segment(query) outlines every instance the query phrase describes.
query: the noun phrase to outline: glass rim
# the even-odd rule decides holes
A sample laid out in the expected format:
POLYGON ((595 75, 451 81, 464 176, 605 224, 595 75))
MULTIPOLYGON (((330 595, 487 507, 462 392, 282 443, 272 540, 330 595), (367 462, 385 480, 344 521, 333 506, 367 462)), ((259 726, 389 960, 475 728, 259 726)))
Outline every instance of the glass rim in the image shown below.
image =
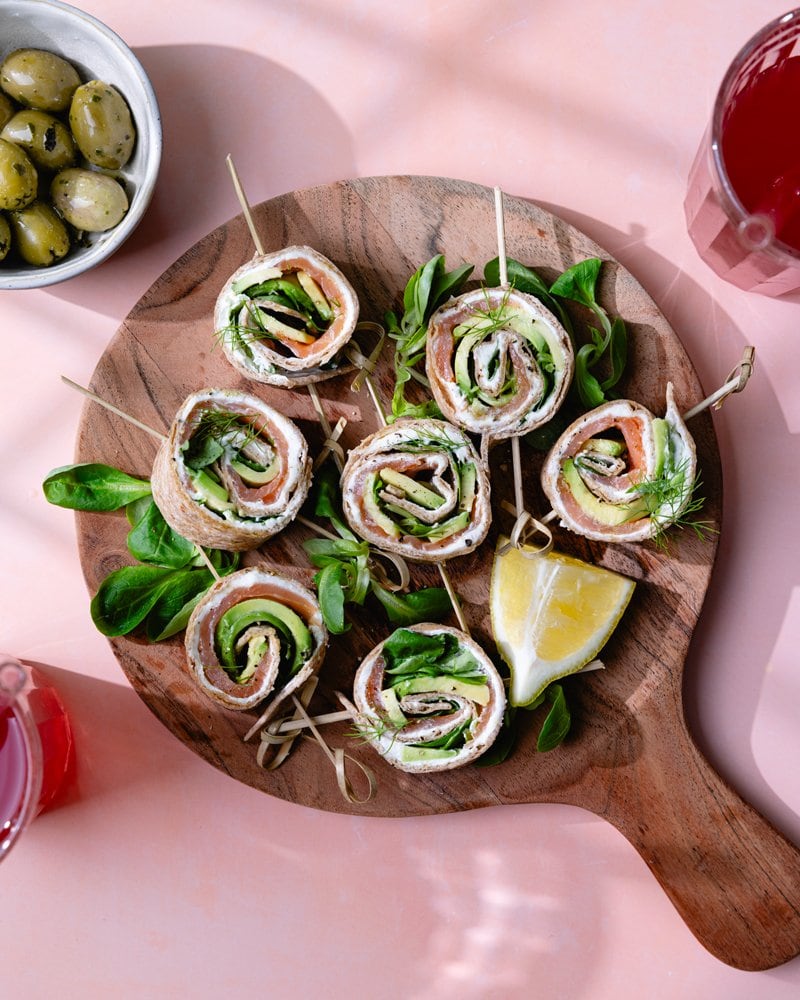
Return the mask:
POLYGON ((20 666, 27 678, 21 693, 9 707, 20 728, 25 749, 26 774, 24 795, 18 811, 14 816, 9 818, 9 828, 0 830, 0 863, 4 859, 13 847, 21 834, 37 813, 43 778, 43 752, 38 732, 27 706, 27 693, 31 687, 32 681, 30 669, 24 664, 12 657, 3 657, 2 662, 11 662, 20 666))
MULTIPOLYGON (((710 152, 718 180, 727 205, 723 204, 729 216, 734 212, 738 218, 731 221, 741 225, 754 216, 745 207, 734 190, 726 169, 721 144, 722 119, 729 92, 743 66, 753 53, 772 35, 780 28, 796 22, 800 38, 800 8, 796 8, 777 17, 764 26, 743 45, 730 64, 717 92, 712 114, 710 152)), ((763 252, 771 253, 778 259, 785 259, 788 263, 797 264, 800 260, 800 251, 773 236, 766 247, 759 248, 763 252)))

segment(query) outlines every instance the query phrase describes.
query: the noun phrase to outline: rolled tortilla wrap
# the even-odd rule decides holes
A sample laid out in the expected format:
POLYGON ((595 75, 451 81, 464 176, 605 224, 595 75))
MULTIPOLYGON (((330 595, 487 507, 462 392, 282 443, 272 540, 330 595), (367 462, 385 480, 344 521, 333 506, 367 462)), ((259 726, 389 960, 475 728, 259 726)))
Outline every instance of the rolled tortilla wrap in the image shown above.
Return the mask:
POLYGON ((358 319, 359 305, 356 293, 344 275, 330 260, 307 246, 292 246, 269 254, 256 256, 232 275, 219 294, 215 308, 214 323, 216 334, 230 363, 246 378, 271 385, 290 388, 329 378, 352 366, 340 355, 352 336, 358 319))
POLYGON ((368 437, 349 453, 341 478, 343 509, 351 529, 377 548, 397 553, 415 561, 438 562, 473 551, 485 538, 491 522, 490 487, 485 469, 471 442, 461 430, 446 422, 432 419, 399 420, 368 437))
POLYGON ((357 727, 372 746, 393 766, 404 771, 420 773, 458 768, 475 760, 491 746, 502 726, 506 700, 503 682, 488 656, 468 635, 451 627, 425 623, 398 630, 369 653, 357 670, 353 690, 357 727), (411 661, 396 658, 388 652, 399 639, 401 649, 408 633, 431 639, 445 647, 446 655, 426 654, 425 671, 418 673, 405 668, 411 661), (392 673, 393 668, 400 669, 403 673, 392 673))
POLYGON ((153 497, 168 524, 179 533, 199 545, 234 551, 255 548, 287 525, 298 512, 307 495, 311 478, 311 467, 306 440, 293 422, 254 396, 234 390, 202 389, 187 397, 174 418, 170 431, 157 453, 152 474, 153 497))
POLYGON ((566 429, 549 452, 542 469, 541 480, 544 491, 564 527, 588 538, 601 541, 641 541, 654 537, 678 519, 690 501, 697 471, 695 445, 675 404, 672 383, 667 384, 665 417, 657 418, 645 407, 630 400, 618 400, 605 403, 585 414, 566 429), (645 486, 657 482, 665 484, 658 496, 645 486))
POLYGON ((235 710, 249 709, 271 699, 261 722, 268 722, 282 701, 303 685, 308 678, 319 670, 327 646, 328 636, 317 601, 310 591, 296 581, 257 567, 237 571, 220 579, 205 593, 192 612, 184 635, 189 672, 201 690, 211 699, 235 710))
POLYGON ((433 395, 444 416, 450 421, 472 433, 480 434, 487 443, 524 434, 549 421, 563 402, 573 374, 574 358, 570 337, 554 315, 532 296, 511 289, 485 288, 469 292, 447 302, 434 313, 429 324, 426 343, 426 369, 433 395))

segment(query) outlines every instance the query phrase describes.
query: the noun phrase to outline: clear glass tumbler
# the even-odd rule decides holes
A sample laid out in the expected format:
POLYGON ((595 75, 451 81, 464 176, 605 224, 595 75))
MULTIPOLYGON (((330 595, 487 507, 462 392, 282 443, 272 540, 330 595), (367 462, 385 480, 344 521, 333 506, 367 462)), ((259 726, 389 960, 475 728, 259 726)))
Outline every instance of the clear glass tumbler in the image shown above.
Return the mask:
POLYGON ((14 658, 0 654, 0 862, 5 857, 30 822, 54 800, 70 768, 72 751, 72 734, 64 707, 57 693, 42 672, 33 666, 24 665, 14 658))
POLYGON ((710 124, 692 165, 684 207, 689 233, 702 259, 721 277, 740 288, 775 297, 800 289, 800 130, 797 117, 800 110, 800 8, 770 22, 742 48, 727 71, 717 95, 710 124))

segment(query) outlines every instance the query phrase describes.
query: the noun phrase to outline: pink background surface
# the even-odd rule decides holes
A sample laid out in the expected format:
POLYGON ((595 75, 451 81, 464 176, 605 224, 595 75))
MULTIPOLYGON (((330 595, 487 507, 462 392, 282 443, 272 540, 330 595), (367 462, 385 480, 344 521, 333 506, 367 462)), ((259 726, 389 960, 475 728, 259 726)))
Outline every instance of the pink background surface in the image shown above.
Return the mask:
POLYGON ((161 272, 196 240, 237 212, 223 158, 232 152, 251 201, 346 177, 406 173, 452 176, 495 186, 540 203, 582 229, 623 262, 650 292, 681 338, 709 391, 722 382, 748 342, 757 346, 757 371, 749 387, 715 416, 725 476, 725 519, 717 568, 686 667, 685 697, 691 730, 711 762, 735 788, 793 840, 800 843, 800 684, 796 669, 800 614, 797 526, 800 336, 798 301, 772 301, 739 291, 716 278, 699 260, 685 232, 682 207, 686 176, 725 68, 741 43, 785 7, 767 0, 727 0, 674 1, 667 5, 641 0, 537 2, 329 0, 190 2, 86 0, 80 6, 105 21, 133 47, 151 76, 162 107, 166 149, 156 195, 144 223, 116 257, 89 275, 43 290, 1 294, 3 498, 0 513, 6 570, 0 581, 0 645, 18 656, 48 664, 74 721, 78 758, 77 785, 61 808, 39 817, 2 866, 0 994, 11 997, 208 997, 239 994, 472 1000, 557 995, 571 998, 796 997, 800 991, 800 959, 767 973, 741 973, 719 963, 698 945, 638 855, 612 827, 579 809, 546 806, 504 807, 427 819, 373 820, 329 815, 285 803, 238 784, 202 762, 163 729, 130 688, 106 642, 91 625, 71 514, 45 504, 39 483, 51 468, 71 462, 82 400, 58 381, 62 373, 84 384, 124 316, 161 272))

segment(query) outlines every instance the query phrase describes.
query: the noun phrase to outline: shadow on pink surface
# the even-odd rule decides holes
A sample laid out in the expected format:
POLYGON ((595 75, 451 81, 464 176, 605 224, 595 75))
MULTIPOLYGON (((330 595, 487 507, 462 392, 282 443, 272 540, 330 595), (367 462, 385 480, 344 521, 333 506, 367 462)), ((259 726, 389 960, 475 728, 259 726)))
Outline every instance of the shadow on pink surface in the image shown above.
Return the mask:
POLYGON ((123 316, 157 277, 195 242, 240 211, 224 158, 227 151, 232 155, 250 203, 254 204, 280 193, 351 176, 355 170, 351 137, 321 93, 291 71, 250 52, 212 45, 146 46, 136 52, 153 84, 161 110, 164 144, 161 167, 154 196, 143 221, 122 248, 104 265, 72 281, 47 289, 50 295, 114 316, 123 316))

